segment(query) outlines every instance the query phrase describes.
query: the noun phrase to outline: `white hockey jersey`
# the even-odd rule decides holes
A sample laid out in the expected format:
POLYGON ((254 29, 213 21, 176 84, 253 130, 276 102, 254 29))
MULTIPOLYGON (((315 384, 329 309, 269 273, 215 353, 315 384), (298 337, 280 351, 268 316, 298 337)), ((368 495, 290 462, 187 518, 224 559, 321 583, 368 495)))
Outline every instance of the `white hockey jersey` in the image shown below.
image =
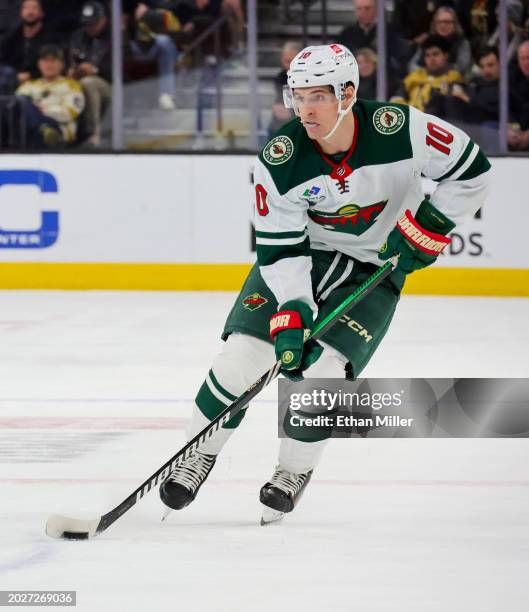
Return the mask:
POLYGON ((457 225, 476 212, 486 197, 490 173, 490 164, 480 148, 461 130, 440 119, 404 105, 358 100, 353 109, 355 120, 355 135, 351 148, 338 164, 323 153, 317 144, 309 138, 298 117, 288 123, 268 142, 259 155, 254 172, 256 207, 255 219, 257 256, 262 276, 274 294, 280 306, 288 300, 303 300, 317 312, 311 289, 311 249, 335 250, 362 261, 382 265, 378 252, 406 208, 414 215, 424 198, 421 176, 429 177, 439 183, 431 198, 432 204, 457 225))

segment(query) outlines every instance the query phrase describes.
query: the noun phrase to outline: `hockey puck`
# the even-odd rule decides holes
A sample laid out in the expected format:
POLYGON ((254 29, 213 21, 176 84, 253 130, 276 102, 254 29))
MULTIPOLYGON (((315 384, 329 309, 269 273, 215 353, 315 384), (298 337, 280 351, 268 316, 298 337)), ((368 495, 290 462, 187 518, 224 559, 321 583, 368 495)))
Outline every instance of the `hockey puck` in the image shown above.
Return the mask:
POLYGON ((63 534, 63 538, 69 540, 81 540, 88 539, 89 537, 89 532, 77 532, 65 531, 63 534))

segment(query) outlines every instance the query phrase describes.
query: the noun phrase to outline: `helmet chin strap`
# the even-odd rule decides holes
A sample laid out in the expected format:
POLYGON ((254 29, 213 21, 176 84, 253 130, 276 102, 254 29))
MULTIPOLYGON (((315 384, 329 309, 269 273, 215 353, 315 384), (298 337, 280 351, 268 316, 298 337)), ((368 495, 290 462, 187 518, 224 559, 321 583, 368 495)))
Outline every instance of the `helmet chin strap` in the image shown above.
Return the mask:
MULTIPOLYGON (((335 132, 343 119, 351 110, 356 101, 356 93, 349 105, 346 109, 340 109, 338 112, 338 117, 336 122, 334 126, 331 130, 327 135, 323 137, 323 141, 324 140, 328 141, 332 136, 335 132)), ((340 100, 338 100, 340 106, 340 100)))

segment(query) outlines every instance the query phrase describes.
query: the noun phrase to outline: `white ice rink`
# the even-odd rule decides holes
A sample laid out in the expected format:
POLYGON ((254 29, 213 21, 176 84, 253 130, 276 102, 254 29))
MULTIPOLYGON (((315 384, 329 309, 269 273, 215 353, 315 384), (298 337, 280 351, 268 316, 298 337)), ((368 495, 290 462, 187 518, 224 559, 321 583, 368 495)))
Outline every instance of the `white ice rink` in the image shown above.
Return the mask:
MULTIPOLYGON (((192 400, 220 343, 218 334, 235 294, 213 293, 11 292, 0 292, 0 590, 76 589, 77 609, 85 611, 230 611, 487 612, 526 612, 529 607, 529 445, 527 440, 332 440, 299 507, 279 525, 259 527, 258 490, 274 470, 277 451, 275 385, 262 393, 223 453, 195 503, 161 524, 161 503, 155 490, 97 539, 82 542, 54 541, 43 534, 46 517, 55 512, 89 519, 112 509, 182 445, 192 400)), ((385 377, 527 377, 529 372, 529 299, 403 297, 389 333, 363 375, 385 377)))

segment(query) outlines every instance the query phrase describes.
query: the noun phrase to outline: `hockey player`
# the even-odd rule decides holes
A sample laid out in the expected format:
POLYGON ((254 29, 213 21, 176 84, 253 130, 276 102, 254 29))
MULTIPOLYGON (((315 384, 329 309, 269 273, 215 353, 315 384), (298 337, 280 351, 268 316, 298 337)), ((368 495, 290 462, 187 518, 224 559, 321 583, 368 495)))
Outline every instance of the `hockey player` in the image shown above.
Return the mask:
MULTIPOLYGON (((390 324, 406 275, 433 263, 449 241, 448 232, 474 214, 486 198, 491 166, 480 148, 461 130, 435 117, 404 105, 357 100, 359 76, 354 54, 340 44, 305 47, 290 64, 284 102, 297 116, 278 131, 260 152, 254 171, 257 259, 227 319, 223 334, 224 344, 197 395, 188 434, 190 440, 278 360, 282 359, 282 373, 295 380, 303 377, 358 377, 378 346, 390 324), (398 268, 349 314, 326 333, 322 341, 303 344, 304 332, 334 309, 388 258, 400 254, 398 268), (439 182, 431 199, 424 199, 421 175, 439 182)), ((293 510, 322 453, 328 434, 310 440, 287 430, 289 437, 281 440, 277 469, 260 491, 264 523, 293 510)), ((192 502, 214 465, 218 454, 243 417, 242 411, 161 483, 160 497, 169 508, 180 509, 192 502)))

